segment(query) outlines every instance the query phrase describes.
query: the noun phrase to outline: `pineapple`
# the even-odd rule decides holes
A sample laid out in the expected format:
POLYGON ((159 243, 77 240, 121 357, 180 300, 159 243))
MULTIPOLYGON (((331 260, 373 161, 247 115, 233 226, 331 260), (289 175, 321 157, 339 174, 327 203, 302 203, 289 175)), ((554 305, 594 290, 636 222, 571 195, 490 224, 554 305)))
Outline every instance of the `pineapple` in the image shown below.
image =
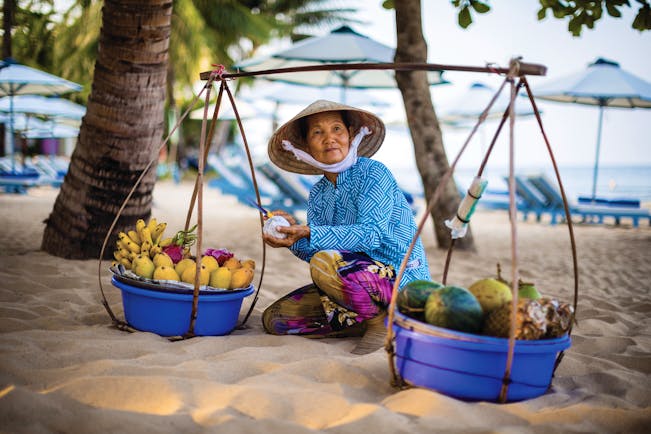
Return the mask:
POLYGON ((546 338, 556 338, 561 336, 569 330, 573 314, 573 309, 571 305, 567 303, 562 303, 553 298, 543 297, 539 301, 543 309, 546 313, 546 332, 544 336, 546 338))
MULTIPOLYGON (((547 329, 546 311, 537 300, 525 299, 520 299, 517 306, 515 338, 525 340, 534 340, 545 336, 547 329)), ((491 312, 486 319, 484 326, 483 333, 487 335, 498 337, 509 337, 511 306, 509 301, 491 312)))

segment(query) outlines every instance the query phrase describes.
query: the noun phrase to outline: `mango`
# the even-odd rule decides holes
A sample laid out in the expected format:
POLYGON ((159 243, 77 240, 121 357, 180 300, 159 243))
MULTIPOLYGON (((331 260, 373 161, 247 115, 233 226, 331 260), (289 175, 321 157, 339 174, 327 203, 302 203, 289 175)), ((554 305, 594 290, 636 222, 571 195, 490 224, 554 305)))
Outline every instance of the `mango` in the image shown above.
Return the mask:
POLYGON ((230 289, 243 288, 249 286, 253 279, 254 273, 252 269, 243 267, 232 271, 232 275, 230 285, 230 289))
POLYGON ((163 265, 156 267, 153 274, 153 278, 159 280, 170 280, 181 281, 180 277, 173 267, 165 265, 163 265))
POLYGON ((191 266, 191 267, 195 268, 196 264, 194 260, 190 258, 186 258, 181 260, 174 266, 175 270, 179 276, 182 276, 186 268, 191 266))
POLYGON ((226 267, 219 267, 219 268, 211 272, 210 277, 209 285, 215 288, 230 289, 232 275, 231 270, 226 267))
POLYGON ((153 258, 153 262, 156 267, 164 266, 169 267, 174 267, 174 264, 171 258, 166 253, 162 252, 161 253, 157 253, 153 258))
MULTIPOLYGON (((188 266, 183 272, 181 276, 181 281, 192 284, 194 284, 196 272, 196 266, 192 267, 188 266)), ((202 265, 200 269, 199 285, 201 286, 208 285, 210 280, 210 274, 205 266, 202 265)))
POLYGON ((217 259, 212 256, 208 255, 201 257, 201 264, 206 266, 206 267, 210 273, 220 267, 219 266, 217 259))
POLYGON ((251 268, 249 269, 255 270, 255 268, 256 264, 254 260, 250 259, 246 259, 248 260, 241 261, 241 263, 242 267, 247 268, 251 268))
POLYGON ((227 259, 223 264, 222 267, 226 267, 232 271, 236 269, 238 269, 242 267, 240 260, 234 257, 227 259))
POLYGON ((146 256, 141 256, 138 261, 133 270, 138 276, 144 277, 150 279, 152 278, 154 273, 155 267, 154 263, 146 256))

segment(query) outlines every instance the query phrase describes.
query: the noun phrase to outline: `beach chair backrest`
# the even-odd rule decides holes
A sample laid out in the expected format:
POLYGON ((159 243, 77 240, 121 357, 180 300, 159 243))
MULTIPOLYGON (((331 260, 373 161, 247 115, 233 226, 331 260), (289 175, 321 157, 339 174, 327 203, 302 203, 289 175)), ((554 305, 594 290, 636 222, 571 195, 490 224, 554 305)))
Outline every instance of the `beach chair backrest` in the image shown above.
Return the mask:
POLYGON ((309 191, 297 178, 293 178, 290 174, 286 174, 272 166, 270 163, 266 162, 258 166, 258 169, 270 179, 275 182, 279 189, 288 197, 297 204, 302 203, 306 203, 309 197, 309 191))
POLYGON ((550 205, 547 198, 539 191, 524 177, 520 175, 515 175, 516 192, 518 196, 520 196, 527 206, 534 208, 544 208, 550 205))
POLYGON ((547 176, 543 174, 538 174, 536 175, 531 175, 527 177, 529 183, 539 190, 547 199, 549 205, 555 208, 563 208, 563 199, 561 193, 547 176))

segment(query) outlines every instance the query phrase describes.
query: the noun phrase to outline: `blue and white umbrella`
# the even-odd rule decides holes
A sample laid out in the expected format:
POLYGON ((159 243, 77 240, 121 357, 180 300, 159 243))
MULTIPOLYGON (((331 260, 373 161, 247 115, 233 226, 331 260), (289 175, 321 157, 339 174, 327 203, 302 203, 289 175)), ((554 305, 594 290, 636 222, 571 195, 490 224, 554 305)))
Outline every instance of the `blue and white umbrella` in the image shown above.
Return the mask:
MULTIPOLYGON (((319 99, 337 101, 341 98, 341 89, 334 87, 309 87, 281 82, 271 82, 264 80, 257 80, 254 87, 242 89, 239 95, 246 102, 257 104, 262 100, 266 101, 273 106, 270 111, 273 123, 271 130, 275 131, 279 120, 279 113, 281 106, 292 106, 297 105, 304 106, 319 99)), ((346 104, 353 106, 370 110, 385 109, 392 105, 387 96, 379 93, 388 91, 370 92, 354 88, 346 90, 346 104)))
MULTIPOLYGON (((468 89, 451 102, 442 105, 440 120, 445 123, 452 125, 469 124, 477 119, 485 110, 496 93, 496 89, 482 83, 477 82, 471 84, 468 89)), ((510 91, 504 88, 487 114, 487 118, 501 118, 508 107, 510 103, 510 91)), ((516 99, 515 110, 515 116, 529 116, 535 114, 528 99, 525 95, 519 94, 516 99)))
POLYGON ((79 128, 74 127, 53 122, 46 122, 44 126, 34 128, 30 128, 22 132, 21 135, 26 138, 31 139, 63 138, 74 138, 78 136, 79 132, 79 128))
POLYGON ((585 70, 544 84, 534 92, 537 99, 569 103, 599 106, 599 114, 595 162, 593 171, 592 200, 596 199, 596 192, 604 108, 610 107, 634 109, 639 108, 647 109, 651 108, 651 83, 644 80, 622 69, 618 63, 600 57, 585 70))
MULTIPOLYGON (((289 48, 267 57, 256 58, 244 61, 234 67, 244 71, 256 71, 281 68, 301 67, 318 64, 341 63, 390 63, 394 61, 395 49, 385 45, 357 32, 345 25, 323 36, 312 37, 299 41, 289 48)), ((346 89, 365 89, 396 88, 395 71, 389 70, 346 70, 295 72, 265 76, 266 79, 314 87, 337 87, 341 89, 341 102, 346 103, 346 89)), ((431 85, 448 83, 442 77, 442 71, 430 71, 427 76, 431 85)))
POLYGON ((45 128, 48 126, 48 122, 42 120, 35 117, 31 116, 21 113, 15 113, 13 117, 6 113, 0 113, 0 123, 8 125, 13 121, 13 127, 14 131, 24 131, 29 129, 38 128, 45 128))
POLYGON ((86 109, 84 106, 60 97, 49 97, 38 95, 21 95, 17 96, 0 98, 0 112, 7 112, 31 114, 59 118, 64 118, 80 120, 84 116, 86 109))
POLYGON ((0 96, 5 96, 9 97, 9 108, 8 112, 10 117, 9 126, 10 137, 9 142, 9 152, 12 157, 12 171, 15 171, 14 148, 13 136, 14 132, 14 125, 13 118, 15 112, 13 108, 13 100, 15 96, 32 94, 39 95, 58 95, 70 92, 81 90, 81 86, 57 76, 17 63, 14 59, 6 58, 0 62, 0 96))

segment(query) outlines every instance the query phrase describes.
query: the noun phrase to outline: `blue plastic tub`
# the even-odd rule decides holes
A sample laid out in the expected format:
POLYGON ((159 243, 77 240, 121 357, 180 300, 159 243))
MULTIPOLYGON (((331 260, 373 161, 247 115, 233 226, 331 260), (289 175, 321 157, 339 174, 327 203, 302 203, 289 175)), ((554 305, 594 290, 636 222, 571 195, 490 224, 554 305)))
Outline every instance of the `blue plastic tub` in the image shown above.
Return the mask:
MULTIPOLYGON (((119 281, 114 276, 111 281, 113 285, 121 290, 125 318, 128 324, 139 330, 156 333, 162 336, 177 336, 185 334, 189 329, 193 295, 139 288, 119 281)), ((236 326, 243 298, 250 295, 255 291, 252 284, 246 290, 233 292, 200 293, 198 300, 197 319, 195 323, 194 334, 202 336, 225 335, 230 333, 236 326)))
MULTIPOLYGON (((428 388, 456 398, 477 401, 498 401, 506 366, 509 340, 505 338, 497 338, 458 332, 433 326, 411 319, 396 311, 394 325, 396 352, 396 369, 400 376, 409 384, 428 388)), ((558 338, 528 341, 516 340, 507 397, 508 402, 523 400, 542 395, 548 390, 558 353, 570 347, 571 341, 569 335, 558 338)))

